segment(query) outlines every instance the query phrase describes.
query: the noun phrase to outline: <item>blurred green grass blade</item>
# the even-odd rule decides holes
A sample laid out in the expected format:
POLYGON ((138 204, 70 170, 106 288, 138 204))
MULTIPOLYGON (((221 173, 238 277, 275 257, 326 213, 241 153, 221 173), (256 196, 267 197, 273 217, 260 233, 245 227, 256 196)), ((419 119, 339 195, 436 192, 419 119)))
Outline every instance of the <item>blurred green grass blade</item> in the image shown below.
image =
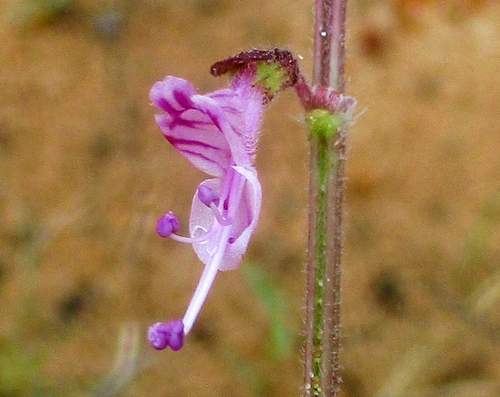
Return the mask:
POLYGON ((288 328, 286 321, 286 310, 283 304, 284 299, 283 294, 279 291, 270 283, 269 278, 265 272, 257 267, 247 264, 243 268, 246 277, 252 289, 264 305, 270 321, 270 350, 274 359, 279 360, 284 360, 291 354, 293 346, 293 339, 288 328))

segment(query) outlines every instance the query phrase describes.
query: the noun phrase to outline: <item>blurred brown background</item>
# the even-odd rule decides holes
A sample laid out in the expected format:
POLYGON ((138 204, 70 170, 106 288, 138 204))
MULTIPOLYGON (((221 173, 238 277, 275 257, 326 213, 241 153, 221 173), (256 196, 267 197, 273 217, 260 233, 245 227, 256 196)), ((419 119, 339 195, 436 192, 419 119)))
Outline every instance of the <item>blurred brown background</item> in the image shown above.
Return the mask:
MULTIPOLYGON (((169 146, 156 127, 147 95, 152 84, 169 74, 187 78, 203 93, 225 86, 227 80, 212 78, 208 72, 211 63, 251 47, 285 47, 303 56, 302 69, 311 76, 313 1, 283 0, 199 0, 174 1, 9 0, 0 5, 0 396, 300 396, 307 200, 307 134, 302 123, 302 112, 292 91, 284 93, 269 107, 261 136, 257 165, 265 194, 260 224, 241 269, 221 274, 182 352, 155 352, 145 342, 145 331, 150 323, 182 316, 202 269, 190 246, 160 239, 154 232, 155 220, 169 209, 177 213, 185 226, 195 186, 205 178, 169 146)), ((347 53, 348 93, 358 98, 358 118, 350 132, 346 207, 342 365, 344 374, 343 397, 491 397, 500 395, 500 6, 496 1, 350 0, 349 7, 347 53)))

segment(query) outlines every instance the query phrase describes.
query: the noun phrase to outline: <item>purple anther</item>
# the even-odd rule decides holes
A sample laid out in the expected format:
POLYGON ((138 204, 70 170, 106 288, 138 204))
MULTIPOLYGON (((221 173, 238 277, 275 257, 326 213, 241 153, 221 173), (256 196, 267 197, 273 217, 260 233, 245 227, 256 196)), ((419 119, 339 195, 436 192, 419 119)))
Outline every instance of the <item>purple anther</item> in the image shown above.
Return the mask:
POLYGON ((176 233, 180 230, 180 226, 179 222, 177 218, 173 212, 169 212, 161 217, 157 222, 156 230, 159 236, 163 238, 168 238, 172 233, 176 233))
POLYGON ((198 197, 202 203, 206 205, 208 207, 210 207, 212 203, 216 204, 217 206, 218 202, 218 198, 213 190, 207 186, 206 186, 202 184, 198 188, 198 197))
POLYGON ((162 350, 169 346, 173 351, 177 351, 181 349, 184 343, 184 325, 182 320, 178 319, 167 323, 159 322, 151 326, 148 330, 148 339, 153 348, 158 350, 162 350))

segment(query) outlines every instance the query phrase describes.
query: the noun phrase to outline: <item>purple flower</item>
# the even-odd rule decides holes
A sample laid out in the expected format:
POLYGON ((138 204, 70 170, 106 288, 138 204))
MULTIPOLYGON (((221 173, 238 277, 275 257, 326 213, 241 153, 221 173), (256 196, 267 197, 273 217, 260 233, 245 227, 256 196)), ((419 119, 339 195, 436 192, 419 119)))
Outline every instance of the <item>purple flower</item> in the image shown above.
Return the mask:
POLYGON ((249 240, 257 225, 261 204, 261 188, 254 165, 254 160, 265 96, 258 86, 254 85, 257 75, 256 64, 248 64, 236 74, 230 87, 204 95, 199 95, 190 83, 182 79, 170 76, 155 84, 151 89, 150 98, 153 104, 165 112, 156 116, 156 121, 167 140, 196 167, 213 177, 202 182, 195 193, 192 204, 189 228, 191 237, 181 237, 176 234, 180 228, 177 218, 170 211, 157 222, 157 232, 162 237, 170 237, 178 241, 192 244, 197 255, 205 267, 198 285, 182 320, 175 320, 168 323, 157 323, 149 328, 148 339, 153 346, 160 351, 168 346, 177 351, 182 347, 185 335, 189 333, 209 292, 218 270, 236 269, 247 248, 249 240))

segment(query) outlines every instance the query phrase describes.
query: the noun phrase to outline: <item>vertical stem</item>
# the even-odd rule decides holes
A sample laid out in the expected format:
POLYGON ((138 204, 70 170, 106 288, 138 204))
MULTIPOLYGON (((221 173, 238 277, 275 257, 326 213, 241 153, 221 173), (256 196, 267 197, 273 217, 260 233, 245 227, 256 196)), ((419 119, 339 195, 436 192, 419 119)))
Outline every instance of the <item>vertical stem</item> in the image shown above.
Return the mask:
MULTIPOLYGON (((340 123, 340 127, 325 134, 310 134, 310 168, 309 223, 307 278, 305 368, 303 397, 322 396, 329 397, 338 396, 340 388, 339 359, 340 337, 340 286, 342 243, 342 211, 344 183, 345 142, 346 138, 345 123, 340 123)), ((332 89, 340 93, 344 92, 344 52, 346 5, 347 0, 316 0, 315 47, 313 85, 332 89)))
POLYGON ((347 0, 316 0, 314 52, 313 86, 317 86, 330 87, 341 94, 344 90, 345 39, 345 31, 346 9, 347 0))
POLYGON ((327 184, 326 234, 327 238, 325 242, 325 271, 324 288, 323 355, 322 359, 323 377, 323 389, 326 396, 337 396, 340 391, 340 385, 341 381, 339 360, 340 340, 340 316, 341 288, 342 232, 344 177, 345 149, 345 142, 346 134, 345 129, 341 127, 335 138, 328 141, 327 154, 329 161, 326 172, 327 184))
POLYGON ((310 182, 310 197, 309 220, 310 224, 309 243, 309 258, 307 268, 307 298, 306 327, 307 331, 305 381, 304 396, 321 396, 323 390, 322 377, 325 373, 323 368, 324 338, 329 336, 324 332, 325 312, 324 304, 326 261, 328 202, 328 179, 330 164, 328 153, 328 141, 323 137, 311 134, 310 142, 311 150, 310 167, 311 171, 310 182))

